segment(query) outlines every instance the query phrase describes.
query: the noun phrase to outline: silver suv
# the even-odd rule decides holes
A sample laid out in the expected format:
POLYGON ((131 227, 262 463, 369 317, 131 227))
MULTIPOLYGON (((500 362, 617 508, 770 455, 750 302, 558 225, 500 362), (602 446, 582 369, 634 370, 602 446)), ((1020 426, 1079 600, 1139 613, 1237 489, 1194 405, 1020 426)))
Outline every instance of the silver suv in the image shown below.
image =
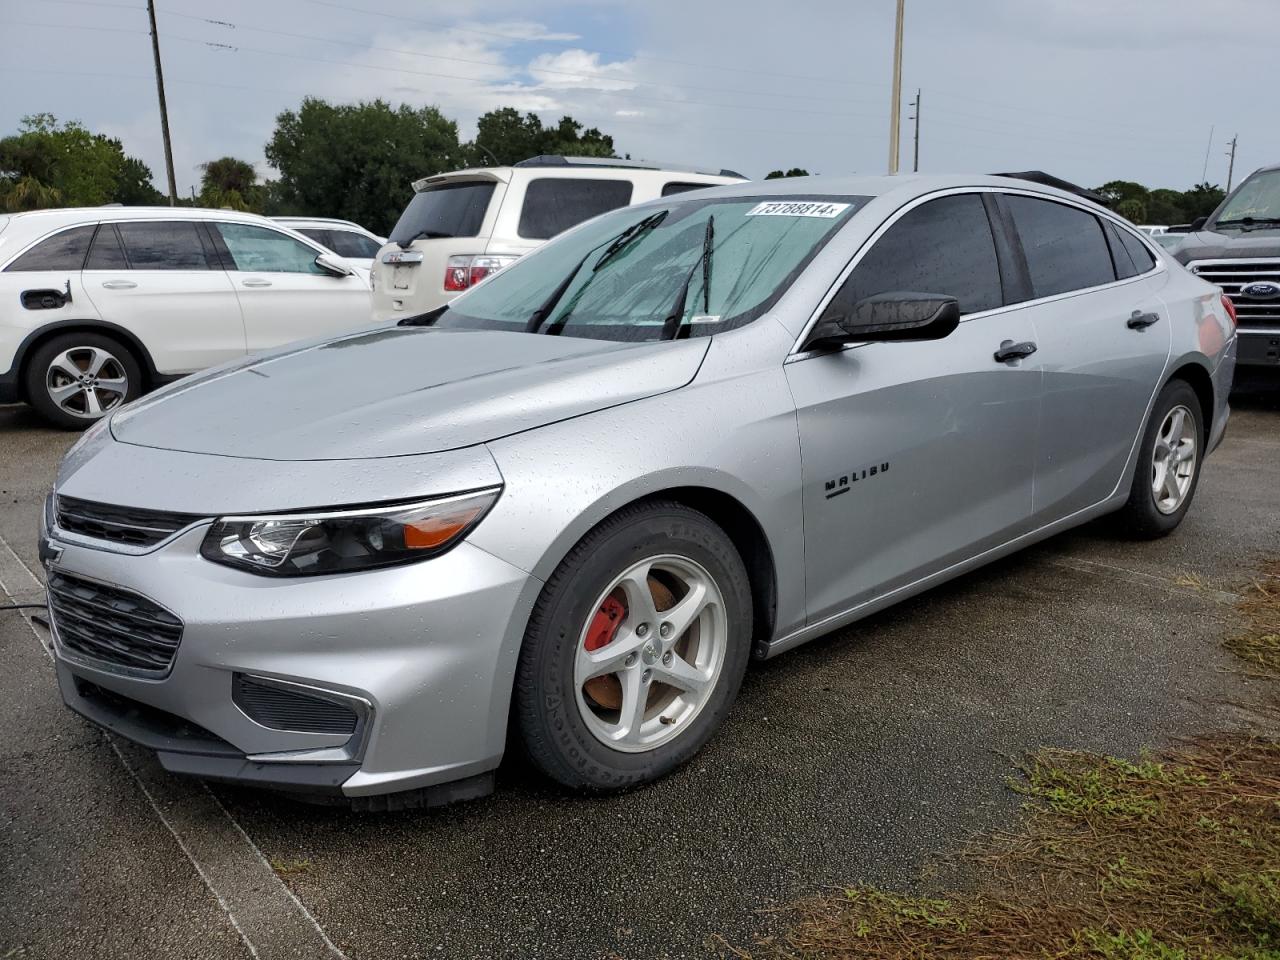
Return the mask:
POLYGON ((1170 534, 1188 511, 1205 461, 1225 431, 1236 335, 1218 290, 1176 266, 1125 221, 1074 195, 1005 178, 918 176, 749 183, 677 196, 604 215, 545 245, 431 316, 284 350, 191 378, 113 414, 67 454, 41 523, 58 677, 66 703, 89 718, 153 747, 169 770, 341 797, 366 808, 435 803, 488 791, 507 742, 519 742, 546 775, 574 789, 619 790, 660 776, 693 756, 726 718, 750 659, 771 657, 991 560, 1106 513, 1139 538, 1170 534))
POLYGON ((627 160, 541 156, 511 166, 470 169, 425 178, 413 183, 415 193, 377 257, 373 274, 375 320, 402 318, 432 311, 552 237, 588 219, 614 209, 680 193, 743 180, 737 173, 666 169, 627 160))

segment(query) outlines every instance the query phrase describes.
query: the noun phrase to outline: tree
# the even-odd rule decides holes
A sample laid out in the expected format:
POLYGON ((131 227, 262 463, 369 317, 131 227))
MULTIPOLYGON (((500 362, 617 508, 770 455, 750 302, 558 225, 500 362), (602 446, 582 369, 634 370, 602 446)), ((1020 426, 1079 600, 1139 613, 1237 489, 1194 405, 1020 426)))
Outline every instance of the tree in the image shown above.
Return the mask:
POLYGON ((1182 195, 1184 212, 1187 222, 1191 221, 1203 216, 1208 216, 1226 197, 1225 191, 1218 186, 1204 182, 1196 185, 1182 195))
POLYGON ((809 172, 802 168, 795 167, 786 171, 778 170, 772 171, 766 175, 765 179, 776 179, 796 177, 805 177, 810 176, 809 172))
POLYGON ((120 141, 90 132, 80 123, 71 121, 61 124, 50 114, 36 114, 22 118, 19 133, 0 139, 0 203, 8 209, 25 209, 53 205, 90 206, 111 202, 154 202, 154 189, 150 187, 150 171, 140 161, 125 155, 120 141))
POLYGON ((378 233, 388 234, 411 195, 411 183, 419 178, 463 165, 456 124, 443 116, 436 107, 412 108, 404 104, 395 109, 382 100, 339 105, 308 97, 297 111, 287 110, 278 115, 275 130, 265 149, 267 160, 280 171, 280 178, 269 186, 269 212, 338 217, 353 220, 378 233))
POLYGON ((262 188, 256 183, 257 175, 252 163, 228 156, 201 164, 202 176, 199 201, 202 206, 252 211, 261 211, 264 199, 262 188))
POLYGON ((616 157, 613 139, 596 128, 583 129, 583 125, 569 116, 563 116, 555 127, 545 127, 537 114, 532 112, 522 115, 513 107, 504 107, 485 113, 477 122, 477 137, 465 147, 469 163, 480 166, 495 165, 509 165, 541 154, 600 157, 616 157))

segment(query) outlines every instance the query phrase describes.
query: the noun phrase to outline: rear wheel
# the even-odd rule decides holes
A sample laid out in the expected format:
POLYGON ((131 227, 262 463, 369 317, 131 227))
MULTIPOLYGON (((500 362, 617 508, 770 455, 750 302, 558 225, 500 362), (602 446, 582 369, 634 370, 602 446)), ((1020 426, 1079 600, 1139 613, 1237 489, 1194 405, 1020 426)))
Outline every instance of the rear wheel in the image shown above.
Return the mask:
POLYGON ((578 544, 549 580, 533 612, 520 657, 515 693, 517 725, 528 754, 539 769, 567 787, 614 791, 658 778, 692 757, 719 727, 738 691, 748 658, 751 629, 750 589, 745 567, 727 536, 705 515, 676 503, 657 503, 630 508, 607 520, 578 544))
POLYGON ((99 333, 67 333, 54 337, 35 350, 26 364, 25 386, 28 402, 51 423, 66 429, 83 429, 120 406, 141 394, 142 376, 139 363, 130 350, 114 338, 99 333))
POLYGON ((1171 533, 1178 526, 1189 507, 1197 487, 1204 450, 1204 428, 1199 400, 1194 390, 1184 380, 1174 380, 1165 386, 1157 398, 1138 452, 1138 462, 1128 500, 1117 516, 1122 531, 1137 539, 1154 539, 1171 533))

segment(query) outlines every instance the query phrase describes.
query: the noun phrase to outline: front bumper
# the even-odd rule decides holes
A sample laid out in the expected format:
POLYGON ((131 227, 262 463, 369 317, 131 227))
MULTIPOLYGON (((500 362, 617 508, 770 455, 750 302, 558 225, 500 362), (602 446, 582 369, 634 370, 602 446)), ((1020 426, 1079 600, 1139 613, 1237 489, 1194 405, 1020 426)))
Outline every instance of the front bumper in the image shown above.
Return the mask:
POLYGON ((51 616, 59 683, 66 705, 95 723, 157 751, 161 764, 176 772, 302 793, 325 793, 352 798, 424 788, 490 775, 503 754, 512 678, 525 623, 541 582, 466 541, 440 557, 410 565, 329 577, 270 580, 205 561, 197 552, 209 523, 196 524, 147 553, 129 555, 88 546, 41 519, 41 556, 50 572, 137 593, 181 617, 183 633, 168 671, 161 676, 139 676, 89 657, 62 641, 56 615, 51 616), (357 706, 361 720, 351 733, 313 733, 265 726, 248 715, 232 696, 237 674, 317 690, 357 706))
POLYGON ((1236 362, 1238 366, 1271 368, 1280 373, 1280 330, 1261 330, 1245 328, 1237 331, 1238 348, 1236 362))

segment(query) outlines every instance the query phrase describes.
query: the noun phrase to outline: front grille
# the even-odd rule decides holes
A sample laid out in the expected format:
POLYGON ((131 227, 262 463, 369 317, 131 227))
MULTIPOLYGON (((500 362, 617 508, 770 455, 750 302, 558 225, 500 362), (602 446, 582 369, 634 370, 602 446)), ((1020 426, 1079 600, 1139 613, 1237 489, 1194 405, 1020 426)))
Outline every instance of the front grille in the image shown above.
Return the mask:
POLYGON ((1248 259, 1244 260, 1204 260, 1191 262, 1188 266, 1199 277, 1222 288, 1231 300, 1236 309, 1239 325, 1245 327, 1280 327, 1280 299, 1256 300, 1244 296, 1241 291, 1248 284, 1261 281, 1269 281, 1280 285, 1280 259, 1248 259))
POLYGON ((102 504, 64 496, 57 496, 57 524, 64 530, 96 539, 133 546, 153 546, 185 527, 203 518, 199 515, 102 504))
POLYGON ((352 710, 337 702, 264 682, 237 673, 233 682, 233 701, 249 717, 263 726, 283 731, 332 734, 352 734, 356 729, 357 717, 352 710))
POLYGON ((150 675, 161 675, 169 669, 182 635, 184 625, 178 617, 151 601, 135 593, 51 571, 48 578, 49 610, 59 643, 69 650, 102 663, 150 675))

